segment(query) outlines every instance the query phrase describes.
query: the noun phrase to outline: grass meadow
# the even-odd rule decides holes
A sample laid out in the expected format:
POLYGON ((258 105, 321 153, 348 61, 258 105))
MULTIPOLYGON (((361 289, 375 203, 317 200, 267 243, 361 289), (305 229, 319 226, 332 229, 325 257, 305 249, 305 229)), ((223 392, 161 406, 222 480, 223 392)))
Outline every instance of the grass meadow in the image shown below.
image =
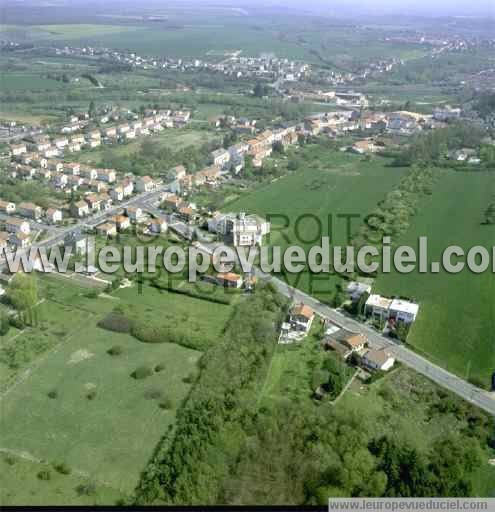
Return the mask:
POLYGON ((142 343, 129 334, 105 330, 97 326, 98 321, 119 306, 133 312, 149 326, 159 327, 171 322, 185 325, 214 341, 221 333, 230 315, 231 307, 144 286, 140 294, 135 286, 95 297, 88 290, 48 276, 40 276, 39 281, 40 293, 45 299, 38 307, 39 325, 2 340, 0 368, 3 386, 0 391, 2 414, 0 420, 1 441, 0 446, 0 504, 113 504, 117 499, 129 496, 160 438, 174 426, 176 413, 194 381, 201 352, 171 343, 142 343), (4 348, 14 342, 21 353, 15 368, 11 370, 4 348), (152 373, 142 380, 132 377, 133 372, 141 367, 148 367, 152 373), (62 462, 70 468, 70 475, 62 475, 53 468, 62 462), (39 471, 49 471, 49 481, 38 477, 39 471), (107 353, 112 348, 119 347, 117 356, 107 353), (37 352, 32 350, 35 343, 42 343, 37 352), (19 478, 25 479, 25 485, 18 486, 19 478))
MULTIPOLYGON (((409 274, 390 273, 380 275, 375 284, 376 291, 389 296, 400 295, 417 299, 421 305, 420 314, 408 338, 410 344, 433 361, 464 378, 475 377, 483 380, 488 386, 490 375, 495 369, 495 305, 493 299, 495 295, 495 277, 493 273, 475 274, 467 270, 454 275, 442 270, 437 274, 413 272, 409 274)), ((428 237, 429 261, 441 261, 441 254, 446 247, 453 245, 462 247, 466 252, 473 246, 492 247, 495 239, 495 226, 481 225, 483 213, 495 193, 495 176, 491 173, 472 173, 446 172, 438 182, 432 196, 423 201, 407 232, 396 244, 416 247, 419 235, 428 237), (460 202, 459 196, 460 191, 467 200, 460 202)))

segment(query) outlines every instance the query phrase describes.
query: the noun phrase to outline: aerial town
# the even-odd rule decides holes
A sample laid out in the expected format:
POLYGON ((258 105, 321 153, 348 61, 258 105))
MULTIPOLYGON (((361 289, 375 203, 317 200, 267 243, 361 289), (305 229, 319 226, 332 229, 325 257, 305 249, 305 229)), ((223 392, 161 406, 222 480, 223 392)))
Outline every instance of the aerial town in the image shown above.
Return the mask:
POLYGON ((488 498, 495 495, 495 371, 492 252, 495 221, 495 43, 489 17, 455 15, 461 8, 453 5, 444 16, 389 14, 366 6, 336 14, 313 6, 270 7, 256 0, 243 5, 188 2, 166 6, 122 1, 88 10, 83 2, 27 5, 10 0, 0 23, 0 293, 0 506, 189 506, 327 506, 332 498, 488 498), (65 269, 40 255, 57 249, 69 251, 65 269), (150 249, 155 255, 175 254, 172 262, 150 270, 150 249), (181 252, 209 262, 199 273, 188 259, 180 268, 181 252), (323 269, 325 242, 334 253, 330 269, 315 271, 310 262, 323 269), (99 258, 118 251, 110 272, 99 258), (137 262, 146 249, 146 270, 137 262), (227 248, 235 258, 218 257, 227 248), (283 267, 274 263, 282 252, 283 267))

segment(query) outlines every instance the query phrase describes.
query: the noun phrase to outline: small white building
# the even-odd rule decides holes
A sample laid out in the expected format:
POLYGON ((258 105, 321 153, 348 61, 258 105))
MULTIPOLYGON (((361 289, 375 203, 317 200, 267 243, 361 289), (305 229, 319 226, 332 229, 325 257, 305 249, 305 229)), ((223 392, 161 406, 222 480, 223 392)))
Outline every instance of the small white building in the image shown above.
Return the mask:
POLYGON ((389 309, 392 303, 392 300, 381 296, 376 294, 371 294, 365 304, 365 311, 367 315, 371 315, 374 320, 383 321, 388 319, 389 315, 389 309))
POLYGON ((395 363, 395 358, 388 353, 383 350, 376 350, 370 349, 363 355, 362 362, 364 366, 372 370, 387 371, 391 369, 395 363))
POLYGON ((391 303, 389 310, 389 318, 392 319, 409 324, 414 322, 416 318, 419 311, 419 305, 405 300, 398 299, 394 299, 391 303))

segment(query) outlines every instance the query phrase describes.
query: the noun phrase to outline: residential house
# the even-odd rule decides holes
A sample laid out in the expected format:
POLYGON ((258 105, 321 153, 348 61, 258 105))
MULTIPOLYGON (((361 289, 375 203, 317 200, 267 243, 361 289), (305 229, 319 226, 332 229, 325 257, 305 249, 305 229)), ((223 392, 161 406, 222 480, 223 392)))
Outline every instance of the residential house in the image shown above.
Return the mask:
POLYGON ((126 123, 124 123, 117 126, 117 130, 118 134, 122 136, 126 134, 126 133, 130 131, 130 128, 128 124, 126 123))
POLYGON ((186 168, 182 165, 181 165, 174 167, 171 171, 171 173, 173 177, 173 179, 179 180, 185 177, 186 175, 186 168))
POLYGON ((131 223, 129 217, 127 217, 123 215, 114 215, 111 220, 114 222, 118 231, 122 231, 127 229, 130 227, 131 223))
POLYGON ((241 288, 243 283, 243 279, 241 275, 231 272, 226 272, 224 273, 218 273, 216 276, 216 280, 218 284, 227 288, 241 288))
POLYGON ((81 218, 86 216, 89 215, 89 207, 87 202, 81 200, 71 204, 70 208, 70 212, 73 217, 81 218))
POLYGON ((15 233, 20 232, 26 234, 30 234, 30 224, 26 220, 20 219, 16 217, 12 217, 5 221, 5 228, 7 232, 11 233, 15 233))
POLYGON ((149 176, 144 176, 142 177, 138 177, 135 182, 135 184, 137 192, 149 192, 153 191, 156 187, 156 185, 153 179, 149 176))
POLYGON ((359 154, 372 153, 376 152, 376 147, 374 143, 371 139, 365 139, 367 140, 363 140, 355 142, 351 147, 351 151, 359 154))
POLYGON ((220 168, 223 168, 229 163, 230 159, 230 152, 222 148, 212 151, 211 156, 212 164, 220 168))
POLYGON ((184 206, 180 206, 177 211, 179 215, 183 220, 188 221, 192 220, 196 212, 194 209, 189 206, 185 205, 184 206))
POLYGON ((52 182, 56 188, 64 189, 67 186, 69 177, 67 175, 60 173, 53 173, 51 178, 52 182))
POLYGON ((141 208, 137 207, 127 207, 126 209, 126 213, 127 215, 133 223, 138 223, 142 220, 143 216, 143 212, 141 208))
POLYGON ((377 350, 371 349, 366 352, 362 358, 362 364, 366 367, 372 370, 387 371, 391 369, 394 366, 395 360, 391 355, 384 350, 377 350))
POLYGON ((123 200, 124 196, 124 192, 122 187, 118 186, 110 189, 109 194, 110 196, 114 202, 119 202, 123 200))
POLYGON ((363 350, 367 344, 367 340, 365 336, 361 334, 348 334, 343 336, 340 342, 347 348, 352 352, 359 352, 363 350))
POLYGON ((84 199, 88 205, 90 211, 93 212, 99 212, 101 207, 101 201, 100 196, 95 193, 91 193, 93 194, 86 195, 84 199))
POLYGON ((81 167, 79 163, 75 162, 70 162, 68 163, 64 163, 64 171, 69 174, 72 175, 76 176, 80 174, 80 169, 81 167))
POLYGON ((59 155, 59 149, 54 146, 49 146, 48 148, 43 151, 43 155, 46 159, 55 157, 59 155))
POLYGON ((83 134, 76 134, 78 135, 73 135, 71 138, 71 142, 80 146, 84 144, 85 140, 85 138, 83 134))
POLYGON ((54 146, 59 150, 60 150, 66 147, 69 143, 69 139, 66 137, 61 137, 63 138, 58 138, 53 141, 54 146))
POLYGON ((64 163, 58 160, 53 159, 49 159, 48 161, 47 159, 47 168, 52 171, 60 173, 63 172, 64 168, 64 163))
POLYGON ((132 180, 130 179, 124 179, 121 184, 122 192, 123 190, 123 195, 124 197, 128 197, 132 195, 134 190, 134 184, 132 180))
POLYGON ((173 210, 176 210, 179 206, 181 202, 180 198, 173 194, 170 194, 165 197, 163 201, 163 205, 165 208, 169 208, 173 210))
POLYGON ((99 139, 91 139, 87 142, 87 146, 88 146, 92 149, 100 146, 101 144, 101 140, 99 139))
POLYGON ((25 248, 29 246, 30 240, 30 235, 23 232, 18 231, 13 234, 14 235, 10 237, 10 242, 17 248, 25 248))
POLYGON ((17 169, 17 176, 22 178, 26 180, 29 180, 34 178, 37 172, 37 170, 31 166, 19 165, 17 169))
POLYGON ((365 312, 367 315, 371 315, 374 320, 380 321, 384 321, 388 319, 389 315, 389 311, 392 300, 381 296, 376 294, 371 294, 367 300, 365 304, 365 312))
POLYGON ((117 131, 116 127, 109 127, 105 129, 104 128, 103 134, 104 132, 104 136, 110 139, 116 138, 117 136, 117 131))
POLYGON ((54 208, 48 208, 45 213, 45 217, 47 222, 50 224, 56 224, 62 222, 63 215, 61 210, 54 208))
POLYGON ((156 218, 151 220, 148 226, 149 230, 153 233, 157 233, 157 234, 166 232, 168 228, 168 225, 166 221, 162 219, 161 219, 156 218))
POLYGON ((81 165, 80 168, 80 175, 88 179, 89 180, 96 180, 98 177, 98 172, 95 168, 85 165, 81 165))
POLYGON ((117 232, 117 229, 115 224, 113 223, 107 222, 102 224, 101 224, 96 227, 96 233, 101 236, 110 237, 116 236, 117 232))
POLYGON ((99 194, 100 202, 100 208, 102 211, 106 211, 111 208, 112 204, 112 199, 108 193, 104 192, 103 192, 99 194))
POLYGON ((43 168, 38 169, 37 173, 40 178, 44 180, 49 180, 52 176, 52 171, 49 169, 42 167, 43 168))
POLYGON ((34 140, 33 141, 33 142, 28 144, 30 149, 41 153, 47 150, 51 147, 51 143, 48 137, 41 137, 34 140))
POLYGON ((116 181, 116 171, 113 169, 98 169, 97 171, 98 175, 98 179, 107 183, 112 183, 116 181))
POLYGON ((17 157, 27 152, 27 148, 25 144, 14 144, 10 145, 10 150, 13 157, 17 157))
POLYGON ((292 307, 290 311, 289 318, 289 322, 294 330, 306 332, 307 333, 310 329, 315 316, 314 310, 308 306, 302 303, 300 303, 292 307))
MULTIPOLYGON (((65 236, 64 241, 64 245, 67 249, 69 246, 73 252, 77 255, 85 254, 88 250, 88 239, 83 235, 79 232, 70 232, 65 236)), ((86 207, 87 209, 87 204, 84 204, 86 207)))
POLYGON ((6 232, 2 231, 1 233, 0 231, 0 253, 8 249, 9 245, 10 234, 6 232))
POLYGON ((406 300, 399 299, 395 299, 391 301, 389 309, 389 318, 397 322, 402 322, 408 324, 413 323, 416 319, 417 315, 419 311, 419 305, 406 300))
POLYGON ((6 201, 0 200, 0 212, 6 214, 10 215, 14 213, 16 209, 16 207, 15 203, 6 201))
POLYGON ((79 152, 81 149, 81 145, 72 141, 67 145, 68 150, 72 153, 75 152, 79 152))
POLYGON ((43 212, 41 207, 38 206, 31 202, 20 202, 17 207, 17 211, 19 215, 35 220, 39 220, 41 217, 43 212))
POLYGON ((77 175, 71 175, 67 176, 63 175, 61 176, 65 176, 66 180, 64 187, 66 186, 75 191, 76 190, 83 184, 84 180, 81 176, 77 175))
POLYGON ((348 295, 353 302, 359 301, 361 297, 365 294, 370 294, 372 288, 370 284, 355 281, 351 281, 347 286, 346 291, 348 295))

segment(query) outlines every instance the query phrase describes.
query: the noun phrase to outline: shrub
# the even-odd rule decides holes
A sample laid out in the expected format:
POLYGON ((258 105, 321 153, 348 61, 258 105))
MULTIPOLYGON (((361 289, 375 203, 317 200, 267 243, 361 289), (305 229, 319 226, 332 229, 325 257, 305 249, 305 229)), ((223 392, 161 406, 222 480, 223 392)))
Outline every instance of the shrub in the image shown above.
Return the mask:
POLYGON ((135 379, 138 380, 144 379, 152 375, 153 373, 152 369, 146 366, 142 366, 138 368, 130 375, 135 379))
POLYGON ((145 391, 144 396, 147 399, 157 399, 162 397, 163 396, 163 392, 161 390, 157 389, 150 389, 145 391))
POLYGON ((160 409, 169 410, 173 408, 173 401, 169 398, 164 398, 159 404, 160 409))
POLYGON ((11 466, 15 464, 15 458, 9 455, 5 455, 3 458, 4 462, 9 465, 11 466))
POLYGON ((120 313, 114 312, 110 312, 106 317, 99 321, 97 325, 101 328, 115 332, 124 333, 130 333, 132 329, 133 323, 129 318, 120 313))
POLYGON ((58 391, 56 390, 52 390, 48 392, 47 396, 52 399, 54 399, 58 398, 58 391))
POLYGON ((154 369, 156 373, 163 371, 165 369, 165 365, 161 363, 159 364, 157 364, 154 369))
POLYGON ((193 373, 190 374, 182 379, 184 383, 189 383, 187 384, 193 383, 196 377, 197 376, 193 373))
POLYGON ((47 481, 51 479, 51 475, 50 471, 46 470, 43 470, 39 472, 38 471, 37 478, 41 480, 47 481))
POLYGON ((122 347, 118 345, 113 345, 107 352, 108 354, 112 356, 118 356, 122 354, 123 353, 123 349, 122 347))
POLYGON ((57 463, 53 465, 54 469, 59 473, 64 475, 68 475, 71 473, 71 469, 70 468, 67 464, 62 462, 63 463, 57 463))
POLYGON ((89 391, 86 395, 86 397, 88 400, 92 400, 96 397, 96 393, 97 394, 95 390, 91 390, 93 391, 89 391))
POLYGON ((96 486, 94 483, 90 482, 91 483, 82 484, 78 485, 75 489, 77 494, 80 496, 87 496, 95 494, 96 490, 96 486))

